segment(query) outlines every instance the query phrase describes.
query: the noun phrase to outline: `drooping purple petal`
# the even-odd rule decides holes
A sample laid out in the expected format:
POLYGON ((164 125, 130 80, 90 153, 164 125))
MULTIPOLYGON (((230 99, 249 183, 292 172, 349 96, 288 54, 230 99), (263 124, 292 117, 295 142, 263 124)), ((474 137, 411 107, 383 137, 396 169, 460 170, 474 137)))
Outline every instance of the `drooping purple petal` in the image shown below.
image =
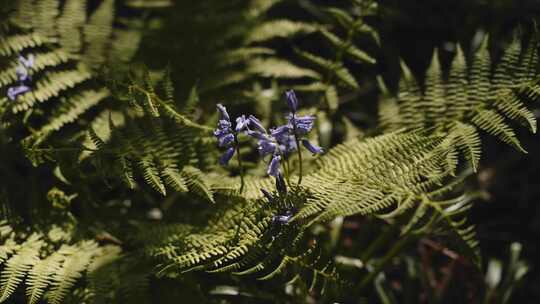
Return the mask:
POLYGON ((277 146, 275 143, 267 139, 263 140, 259 140, 257 148, 261 156, 264 156, 275 153, 277 146))
POLYGON ((250 122, 251 127, 252 126, 260 132, 263 133, 267 133, 266 129, 264 127, 260 121, 255 116, 251 115, 250 114, 248 118, 250 122))
POLYGON ((296 151, 297 149, 296 141, 294 135, 288 135, 280 138, 279 143, 279 147, 282 153, 285 154, 289 154, 292 152, 296 151))
POLYGON ((29 91, 30 91, 30 87, 23 85, 19 85, 21 86, 10 87, 7 92, 8 98, 13 101, 17 98, 17 96, 25 93, 29 91))
POLYGON ((268 167, 267 174, 271 176, 277 177, 280 173, 279 169, 281 157, 279 155, 275 154, 272 159, 268 167))
POLYGON ((218 121, 218 128, 223 129, 227 129, 227 130, 231 128, 231 122, 227 120, 222 119, 218 121))
POLYGON ((324 152, 324 150, 320 147, 316 145, 313 144, 306 139, 303 139, 302 142, 303 146, 311 152, 311 153, 316 154, 320 154, 324 152))
POLYGON ((29 78, 28 74, 28 70, 23 66, 19 64, 16 68, 16 73, 18 80, 22 82, 27 80, 29 78))
POLYGON ((310 115, 297 117, 294 115, 289 115, 288 120, 290 125, 292 125, 294 130, 294 125, 296 125, 296 132, 300 135, 304 135, 308 133, 312 130, 314 124, 315 118, 315 117, 310 115))
POLYGON ((235 152, 235 151, 234 147, 229 147, 224 154, 220 157, 219 162, 222 166, 223 166, 227 165, 230 160, 233 156, 235 152))
POLYGON ((34 62, 34 56, 33 54, 29 54, 27 59, 24 57, 20 55, 19 58, 19 62, 25 66, 27 68, 31 68, 33 66, 34 62))
POLYGON ((239 116, 241 117, 236 118, 236 129, 235 127, 236 132, 240 132, 247 128, 249 124, 250 120, 246 119, 245 115, 239 116))
POLYGON ((286 224, 290 221, 293 216, 293 214, 291 211, 287 210, 283 215, 275 215, 272 217, 272 221, 275 223, 286 224))
POLYGON ((298 103, 298 101, 295 93, 293 90, 290 90, 286 91, 286 96, 289 108, 293 113, 297 111, 298 103))
POLYGON ((225 107, 221 104, 217 104, 217 108, 220 114, 220 118, 223 120, 225 120, 230 122, 230 118, 225 107))
POLYGON ((226 147, 233 143, 235 138, 233 134, 231 133, 229 133, 218 137, 218 146, 221 147, 226 147))
POLYGON ((287 125, 283 125, 271 130, 271 135, 279 141, 285 136, 287 136, 289 132, 289 128, 287 125))
POLYGON ((270 140, 268 136, 267 135, 257 131, 247 130, 247 135, 259 140, 270 140))

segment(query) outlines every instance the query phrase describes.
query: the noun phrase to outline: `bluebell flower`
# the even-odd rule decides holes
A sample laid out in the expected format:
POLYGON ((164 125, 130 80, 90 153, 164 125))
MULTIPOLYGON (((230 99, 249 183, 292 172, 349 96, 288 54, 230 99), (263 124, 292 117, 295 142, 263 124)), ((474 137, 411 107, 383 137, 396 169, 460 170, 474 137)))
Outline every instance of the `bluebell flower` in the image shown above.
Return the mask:
POLYGON ((23 65, 24 67, 29 68, 33 67, 34 61, 34 56, 33 54, 29 54, 27 60, 24 56, 20 55, 19 56, 19 63, 23 65))
POLYGON ((263 125, 262 124, 255 116, 251 115, 250 114, 248 118, 249 120, 249 125, 253 126, 258 132, 266 134, 267 132, 263 125))
POLYGON ((20 86, 11 87, 8 89, 7 94, 9 99, 13 101, 14 100, 16 100, 17 96, 25 93, 30 91, 30 87, 23 85, 18 85, 20 86))
POLYGON ((284 214, 280 215, 275 215, 272 217, 272 221, 273 223, 286 224, 290 221, 293 216, 293 212, 289 210, 286 210, 284 214))
POLYGON ((221 104, 217 104, 217 107, 220 114, 220 119, 228 121, 230 124, 230 118, 225 107, 221 104))
POLYGON ((248 119, 246 119, 245 115, 243 115, 237 118, 236 119, 236 129, 235 127, 236 132, 240 132, 246 130, 250 122, 250 120, 248 119))
POLYGON ((267 139, 263 139, 259 140, 257 149, 258 149, 260 155, 263 156, 264 156, 276 153, 277 144, 271 141, 270 139, 266 138, 267 139))
POLYGON ((288 125, 284 125, 270 130, 271 135, 275 138, 278 142, 284 140, 285 137, 289 135, 290 129, 288 125))
POLYGON ((276 177, 281 174, 279 169, 281 157, 277 154, 275 154, 272 159, 268 167, 267 174, 271 176, 276 177))
POLYGON ((214 130, 214 134, 218 141, 218 146, 220 147, 227 148, 226 152, 220 157, 219 162, 223 166, 227 165, 230 160, 233 156, 235 152, 235 148, 234 145, 236 141, 236 136, 233 131, 231 121, 226 109, 223 105, 219 104, 217 106, 220 116, 216 130, 214 130))
POLYGON ((235 151, 235 148, 233 147, 229 147, 224 154, 220 157, 219 161, 220 165, 225 166, 227 165, 230 160, 234 155, 235 151))
POLYGON ((296 116, 296 114, 289 114, 287 117, 288 124, 289 128, 293 130, 293 133, 295 129, 298 136, 299 135, 305 135, 311 131, 314 125, 315 117, 311 115, 301 116, 296 116))
POLYGON ((297 150, 297 146, 296 141, 294 135, 288 134, 290 135, 283 136, 278 139, 279 147, 282 154, 287 155, 297 150))
POLYGON ((7 95, 10 100, 16 100, 17 96, 25 93, 30 91, 31 89, 28 82, 31 79, 29 75, 29 70, 33 65, 34 61, 34 57, 31 53, 28 57, 28 59, 22 56, 19 56, 19 62, 15 71, 19 82, 18 86, 10 87, 7 92, 7 95))
POLYGON ((307 149, 313 154, 321 154, 325 151, 322 148, 313 144, 306 139, 303 139, 302 142, 303 146, 307 149))
POLYGON ((289 90, 287 91, 286 92, 286 96, 288 104, 290 110, 294 113, 297 111, 298 103, 298 101, 294 91, 293 90, 289 90))

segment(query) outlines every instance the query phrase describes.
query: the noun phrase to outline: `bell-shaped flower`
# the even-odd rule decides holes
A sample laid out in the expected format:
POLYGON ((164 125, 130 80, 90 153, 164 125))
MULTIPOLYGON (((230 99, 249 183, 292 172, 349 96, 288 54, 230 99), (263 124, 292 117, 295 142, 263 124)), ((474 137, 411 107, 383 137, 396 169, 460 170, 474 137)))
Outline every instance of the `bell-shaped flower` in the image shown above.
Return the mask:
POLYGON ((18 85, 20 86, 11 87, 8 89, 7 94, 8 98, 13 101, 16 100, 17 96, 25 93, 30 91, 30 87, 29 87, 25 85, 18 85))
POLYGON ((291 111, 291 112, 295 113, 297 110, 298 105, 298 101, 294 91, 292 90, 288 90, 287 92, 286 90, 286 95, 288 106, 291 111))
POLYGON ((227 165, 230 160, 234 155, 235 151, 235 148, 233 147, 229 147, 224 154, 220 157, 219 161, 220 165, 225 166, 227 165))
POLYGON ((266 134, 267 132, 266 130, 260 121, 255 116, 251 115, 250 114, 248 118, 249 120, 249 125, 255 128, 258 132, 266 134))
POLYGON ((318 146, 313 144, 309 141, 307 139, 303 139, 302 142, 303 146, 313 154, 321 154, 325 151, 320 147, 318 146))
POLYGON ((280 174, 280 171, 279 170, 281 157, 277 154, 275 154, 272 159, 268 167, 267 174, 271 176, 276 177, 280 174))
POLYGON ((240 132, 246 129, 247 129, 248 125, 249 125, 250 121, 249 119, 246 119, 245 115, 239 116, 241 117, 236 118, 236 129, 235 127, 236 132, 240 132))
POLYGON ((230 118, 225 107, 221 104, 217 104, 217 108, 220 114, 220 118, 221 120, 225 120, 230 122, 230 118))
POLYGON ((261 156, 265 156, 270 154, 274 154, 276 150, 277 146, 277 144, 273 142, 269 139, 261 139, 263 140, 259 140, 257 150, 258 148, 259 153, 261 156))

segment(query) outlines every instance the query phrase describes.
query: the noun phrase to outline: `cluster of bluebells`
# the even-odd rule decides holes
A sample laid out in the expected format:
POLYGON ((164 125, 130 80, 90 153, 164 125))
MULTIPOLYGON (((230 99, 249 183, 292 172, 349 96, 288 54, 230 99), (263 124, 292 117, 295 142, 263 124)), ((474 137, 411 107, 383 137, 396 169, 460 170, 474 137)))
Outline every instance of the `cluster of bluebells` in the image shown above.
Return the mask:
POLYGON ((31 53, 26 59, 23 55, 19 55, 19 62, 16 68, 16 73, 18 80, 18 85, 8 88, 7 95, 10 100, 16 100, 17 96, 25 93, 31 90, 29 85, 31 80, 30 74, 29 76, 29 71, 32 67, 34 63, 34 57, 31 53))
POLYGON ((236 119, 236 124, 234 130, 229 116, 224 106, 220 104, 217 105, 220 116, 217 129, 213 133, 217 137, 219 146, 227 149, 220 159, 220 164, 226 165, 234 154, 238 143, 237 136, 241 131, 258 141, 257 147, 259 154, 263 157, 272 156, 267 169, 267 174, 275 178, 277 189, 281 192, 286 192, 286 185, 280 168, 280 164, 283 158, 288 156, 293 152, 299 150, 298 143, 301 142, 303 146, 313 154, 319 154, 323 152, 323 149, 313 144, 305 137, 312 130, 315 121, 315 117, 310 115, 306 116, 297 116, 298 102, 295 92, 291 90, 286 92, 286 96, 290 113, 286 116, 287 124, 273 128, 267 131, 260 121, 253 115, 246 116, 242 115, 236 119))

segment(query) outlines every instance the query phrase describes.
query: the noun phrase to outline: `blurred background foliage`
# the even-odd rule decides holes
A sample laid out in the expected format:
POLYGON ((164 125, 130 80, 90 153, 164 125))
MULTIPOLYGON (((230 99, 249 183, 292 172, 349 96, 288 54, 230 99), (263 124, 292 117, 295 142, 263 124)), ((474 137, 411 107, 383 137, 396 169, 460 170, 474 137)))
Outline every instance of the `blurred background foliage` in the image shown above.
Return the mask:
MULTIPOLYGON (((104 5, 110 14, 104 36, 92 35, 82 21, 77 25, 82 40, 81 48, 70 48, 66 25, 56 24, 57 35, 42 28, 75 1, 2 1, 0 5, 2 39, 29 32, 45 31, 46 39, 31 40, 19 50, 37 54, 52 52, 66 57, 37 68, 33 78, 52 77, 48 73, 67 73, 58 81, 66 84, 54 94, 37 94, 34 101, 21 97, 28 106, 18 110, 5 96, 0 101, 0 211, 1 227, 14 227, 14 242, 39 247, 41 259, 60 251, 64 244, 89 251, 83 279, 71 284, 72 291, 65 292, 66 299, 78 303, 106 303, 128 301, 166 303, 178 301, 220 303, 534 303, 540 300, 538 263, 540 231, 536 169, 540 163, 540 145, 536 136, 516 127, 516 134, 529 154, 521 154, 490 136, 482 136, 483 157, 476 174, 467 178, 467 187, 478 190, 483 198, 474 203, 468 222, 475 226, 483 261, 479 268, 440 233, 402 242, 398 222, 356 215, 314 225, 301 245, 311 246, 310 238, 316 238, 322 254, 308 265, 298 263, 290 273, 302 273, 296 284, 286 284, 286 276, 264 281, 221 273, 190 272, 185 274, 160 271, 167 263, 152 256, 162 233, 166 242, 183 242, 179 235, 205 233, 201 229, 208 221, 217 227, 230 227, 219 219, 228 217, 233 206, 245 206, 251 200, 225 192, 238 181, 215 163, 218 152, 208 133, 216 120, 215 106, 218 101, 227 105, 231 113, 254 113, 270 126, 282 122, 283 92, 293 87, 302 98, 302 105, 318 119, 316 139, 327 150, 348 139, 381 135, 378 117, 381 79, 392 93, 398 91, 402 59, 423 85, 434 50, 438 48, 443 72, 448 73, 459 43, 469 63, 487 34, 490 38, 488 48, 497 63, 517 31, 527 39, 537 34, 540 9, 539 1, 414 1, 382 0, 374 2, 356 0, 324 1, 307 0, 195 1, 138 0, 130 1, 89 0, 82 7, 87 24, 106 24, 90 17, 104 5), (309 290, 316 275, 333 279, 324 296, 309 290), (333 259, 339 278, 320 269, 317 260, 333 259), (35 230, 43 235, 44 244, 24 243, 35 230), (386 267, 360 286, 382 259, 386 267), (82 66, 87 76, 77 80, 69 72, 82 66), (85 106, 75 98, 87 91, 86 99, 97 98, 85 106), (35 26, 21 19, 26 12, 37 18, 35 26), (101 56, 91 56, 94 45, 103 45, 101 56), (60 8, 51 18, 48 4, 60 8), (67 119, 55 119, 68 112, 67 119), (332 7, 348 13, 345 17, 332 7)), ((0 48, 0 72, 7 71, 17 53, 0 48)), ((243 151, 250 174, 263 176, 247 146, 243 151)), ((26 303, 25 290, 16 290, 8 301, 26 303)), ((8 76, 0 79, 2 95, 16 79, 8 76)), ((56 289, 46 295, 46 302, 55 302, 56 289)), ((529 106, 537 119, 540 113, 537 103, 529 106)), ((5 246, 9 232, 0 231, 5 246)), ((57 286, 64 278, 58 277, 50 286, 57 286)), ((8 250, 1 246, 0 262, 8 250)), ((240 171, 231 165, 233 177, 240 171)))

